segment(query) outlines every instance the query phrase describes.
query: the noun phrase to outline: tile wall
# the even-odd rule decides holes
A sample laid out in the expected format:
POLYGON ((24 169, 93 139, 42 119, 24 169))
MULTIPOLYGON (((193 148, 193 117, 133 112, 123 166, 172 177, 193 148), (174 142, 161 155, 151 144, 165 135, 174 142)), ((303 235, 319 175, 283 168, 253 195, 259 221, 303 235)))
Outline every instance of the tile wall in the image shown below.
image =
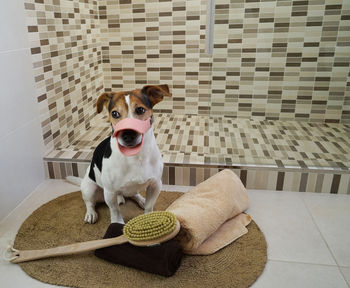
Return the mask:
POLYGON ((318 122, 350 122, 350 2, 339 0, 282 1, 232 0, 215 0, 214 51, 211 58, 205 53, 206 1, 153 0, 145 1, 119 0, 121 1, 99 1, 99 9, 101 21, 103 64, 106 90, 131 89, 149 83, 165 82, 171 84, 174 97, 165 101, 158 106, 158 111, 182 114, 222 115, 241 118, 282 119, 318 122))
POLYGON ((133 89, 148 84, 157 84, 162 83, 171 85, 173 96, 156 106, 158 112, 174 112, 182 114, 209 114, 210 85, 211 77, 211 58, 205 52, 206 10, 206 0, 185 1, 181 0, 155 0, 141 1, 122 0, 118 1, 99 1, 99 7, 102 41, 103 68, 106 90, 122 90, 133 89))
POLYGON ((47 151, 70 142, 76 137, 88 129, 95 114, 94 105, 97 95, 103 92, 103 79, 100 28, 97 1, 39 0, 25 0, 26 18, 32 57, 36 89, 36 97, 40 112, 41 125, 45 146, 47 151))
POLYGON ((218 115, 244 118, 301 120, 319 122, 350 122, 350 31, 350 2, 338 0, 286 0, 282 1, 232 0, 215 0, 214 49, 212 57, 205 52, 205 39, 207 16, 207 0, 149 0, 145 1, 118 0, 100 1, 78 0, 25 0, 26 17, 28 29, 43 137, 47 151, 69 143, 90 127, 95 115, 94 104, 99 94, 105 90, 133 89, 148 84, 169 83, 174 96, 157 105, 157 112, 203 115, 218 115))
MULTIPOLYGON (((222 169, 231 169, 239 176, 246 187, 250 189, 260 189, 308 192, 337 193, 350 193, 350 124, 312 123, 296 121, 237 119, 217 116, 185 115, 156 114, 154 124, 156 140, 164 162, 162 184, 189 185, 196 185, 222 169)), ((69 175, 84 176, 96 147, 104 139, 110 135, 110 126, 106 121, 106 117, 101 116, 100 121, 70 145, 53 151, 46 155, 44 159, 47 177, 61 179, 69 175)))
MULTIPOLYGON (((350 194, 350 175, 347 171, 313 170, 290 169, 280 168, 266 169, 266 167, 249 166, 227 166, 205 165, 176 165, 165 163, 163 171, 162 183, 165 185, 195 186, 224 169, 230 169, 235 172, 247 189, 260 190, 292 191, 299 192, 312 192, 330 194, 350 194)), ((63 179, 68 175, 72 175, 83 178, 89 165, 89 161, 60 161, 48 160, 44 162, 47 178, 56 179, 63 179)))
POLYGON ((350 2, 339 0, 299 0, 291 1, 225 0, 216 0, 215 23, 211 103, 211 114, 220 115, 224 112, 225 116, 297 120, 317 122, 350 122, 350 2))

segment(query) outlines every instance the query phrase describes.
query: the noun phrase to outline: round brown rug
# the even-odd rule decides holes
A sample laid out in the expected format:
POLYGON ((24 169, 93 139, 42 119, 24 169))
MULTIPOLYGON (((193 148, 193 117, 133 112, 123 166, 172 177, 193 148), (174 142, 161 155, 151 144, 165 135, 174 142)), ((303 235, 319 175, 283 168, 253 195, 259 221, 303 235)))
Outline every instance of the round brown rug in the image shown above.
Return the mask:
MULTIPOLYGON (((167 278, 110 263, 98 258, 91 252, 85 254, 38 260, 19 264, 24 271, 32 277, 46 283, 74 287, 131 287, 136 288, 155 287, 189 287, 193 288, 200 287, 248 287, 253 284, 263 271, 267 260, 267 245, 263 234, 254 221, 248 225, 248 233, 215 254, 208 256, 184 256, 180 267, 174 276, 167 278)), ((41 249, 78 242, 103 238, 109 224, 109 209, 104 203, 97 207, 99 219, 96 224, 84 224, 85 205, 79 192, 74 192, 60 197, 40 207, 23 223, 16 237, 14 247, 18 249, 41 249)), ((161 192, 154 210, 164 210, 177 198, 183 194, 176 192, 161 192)), ((128 199, 125 205, 121 206, 122 213, 125 221, 144 212, 133 202, 128 199)))

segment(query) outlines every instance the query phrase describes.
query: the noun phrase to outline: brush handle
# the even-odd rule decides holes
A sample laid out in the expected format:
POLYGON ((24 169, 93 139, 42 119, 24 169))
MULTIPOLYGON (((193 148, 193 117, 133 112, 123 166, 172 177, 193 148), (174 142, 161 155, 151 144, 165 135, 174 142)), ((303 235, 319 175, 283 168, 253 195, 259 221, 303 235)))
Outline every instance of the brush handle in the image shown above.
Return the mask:
POLYGON ((35 250, 17 250, 13 249, 13 257, 11 260, 12 263, 19 263, 44 258, 61 256, 66 255, 78 254, 84 252, 90 251, 115 245, 122 244, 128 242, 127 238, 123 235, 117 237, 105 239, 89 241, 85 242, 71 244, 69 245, 52 248, 35 250))

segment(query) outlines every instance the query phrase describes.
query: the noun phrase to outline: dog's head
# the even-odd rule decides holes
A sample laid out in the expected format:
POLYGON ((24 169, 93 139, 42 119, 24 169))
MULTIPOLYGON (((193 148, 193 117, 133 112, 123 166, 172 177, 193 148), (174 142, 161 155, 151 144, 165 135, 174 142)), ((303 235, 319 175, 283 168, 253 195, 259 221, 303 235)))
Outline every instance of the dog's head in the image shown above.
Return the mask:
POLYGON ((114 135, 118 141, 119 147, 122 153, 132 153, 128 155, 131 155, 140 149, 133 149, 143 144, 143 134, 140 129, 132 128, 128 129, 128 123, 144 126, 146 121, 152 122, 153 116, 153 106, 162 101, 164 96, 171 96, 168 85, 150 85, 137 90, 127 91, 103 93, 98 99, 96 104, 98 114, 102 111, 104 107, 108 110, 108 118, 113 128, 123 126, 122 132, 115 131, 114 135))

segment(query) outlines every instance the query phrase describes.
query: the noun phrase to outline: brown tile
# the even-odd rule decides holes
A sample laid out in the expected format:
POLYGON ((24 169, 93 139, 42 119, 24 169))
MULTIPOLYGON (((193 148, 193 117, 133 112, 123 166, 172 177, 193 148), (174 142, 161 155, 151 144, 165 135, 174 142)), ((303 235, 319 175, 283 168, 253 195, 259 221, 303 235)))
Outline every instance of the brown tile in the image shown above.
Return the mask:
POLYGON ((306 188, 308 179, 308 173, 302 173, 301 176, 299 190, 299 192, 306 192, 306 188))
POLYGON ((247 170, 241 170, 240 178, 244 186, 246 187, 247 183, 247 170))
POLYGON ((283 189, 284 180, 285 174, 284 172, 278 172, 277 184, 276 189, 278 191, 282 191, 283 189))
POLYGON ((333 175, 333 181, 332 179, 331 189, 330 193, 334 194, 338 193, 339 186, 340 182, 341 175, 337 174, 333 175))
POLYGON ((175 185, 175 167, 171 166, 173 167, 169 167, 169 185, 175 185))

